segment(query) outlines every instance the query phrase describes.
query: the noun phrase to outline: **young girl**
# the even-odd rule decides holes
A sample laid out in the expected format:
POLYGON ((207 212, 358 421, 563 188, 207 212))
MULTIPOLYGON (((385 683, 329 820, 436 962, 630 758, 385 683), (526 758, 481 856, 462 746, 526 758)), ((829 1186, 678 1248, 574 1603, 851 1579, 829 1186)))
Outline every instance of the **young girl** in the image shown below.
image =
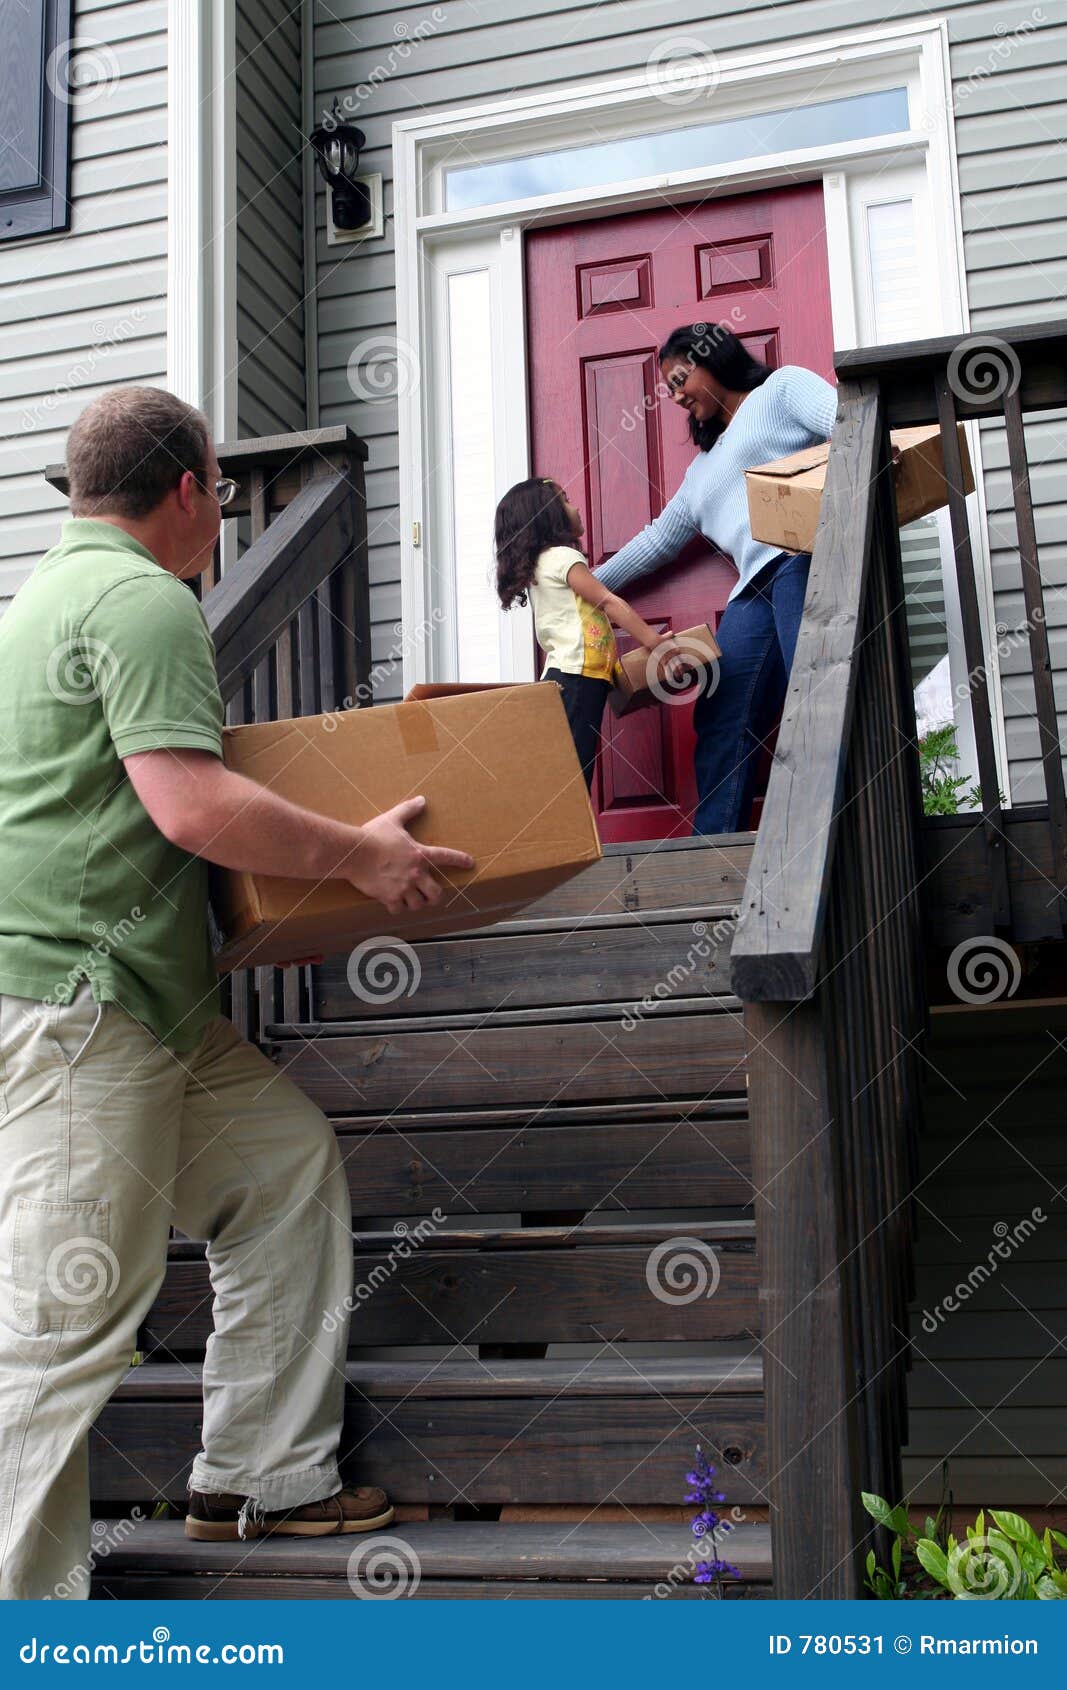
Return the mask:
MULTIPOLYGON (((632 608, 595 578, 577 544, 584 530, 581 515, 555 480, 533 477, 512 487, 497 506, 495 528, 498 596, 504 609, 531 602, 537 639, 546 657, 541 679, 558 683, 587 788, 591 786, 604 706, 613 683, 618 654, 612 624, 624 629, 649 651, 675 648, 671 632, 657 633, 632 608)), ((667 657, 664 669, 671 679, 680 679, 685 671, 684 658, 667 657)))

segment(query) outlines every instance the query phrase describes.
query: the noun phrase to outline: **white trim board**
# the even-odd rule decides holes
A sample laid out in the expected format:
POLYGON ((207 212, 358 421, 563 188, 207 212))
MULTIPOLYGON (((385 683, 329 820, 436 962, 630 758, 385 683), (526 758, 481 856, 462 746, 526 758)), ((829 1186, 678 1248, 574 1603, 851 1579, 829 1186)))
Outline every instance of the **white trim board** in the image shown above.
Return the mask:
POLYGON ((236 309, 236 122, 233 92, 236 57, 236 0, 168 0, 168 197, 167 386, 172 392, 206 412, 216 439, 233 438, 237 428, 236 309))
MULTIPOLYGON (((416 117, 394 124, 394 195, 398 339, 422 374, 420 388, 402 395, 399 404, 400 517, 403 626, 438 629, 434 640, 405 641, 404 683, 453 677, 457 644, 446 599, 454 566, 446 395, 438 391, 447 374, 439 344, 440 298, 450 273, 479 261, 492 275, 493 396, 497 494, 529 472, 522 251, 524 228, 806 180, 823 179, 835 347, 862 345, 869 307, 853 199, 856 185, 920 171, 926 190, 916 201, 930 283, 928 334, 965 333, 969 325, 952 113, 946 24, 936 21, 892 25, 720 58, 715 63, 714 107, 666 104, 645 75, 551 91, 540 90, 481 106, 416 117), (903 84, 909 91, 909 130, 899 135, 797 150, 716 166, 458 211, 443 209, 443 161, 492 162, 562 146, 634 135, 903 84)), ((1008 794, 1008 765, 995 646, 993 595, 980 493, 971 533, 979 576, 979 597, 994 684, 994 730, 1004 790, 1008 794)), ((528 624, 516 611, 500 621, 499 672, 502 678, 533 678, 533 651, 528 624)), ((980 448, 975 428, 971 443, 980 488, 980 448)))

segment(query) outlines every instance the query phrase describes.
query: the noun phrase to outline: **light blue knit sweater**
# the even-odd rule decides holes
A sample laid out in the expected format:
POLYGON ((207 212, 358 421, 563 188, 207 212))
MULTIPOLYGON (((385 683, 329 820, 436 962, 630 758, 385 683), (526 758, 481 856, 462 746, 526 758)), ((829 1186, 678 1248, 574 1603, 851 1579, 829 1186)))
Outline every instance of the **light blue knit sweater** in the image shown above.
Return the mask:
POLYGON ((733 560, 740 576, 729 597, 734 597, 781 549, 753 540, 750 529, 744 470, 775 460, 829 438, 836 415, 837 390, 814 372, 797 365, 778 368, 743 401, 731 422, 709 452, 698 452, 686 471, 679 489, 660 514, 595 573, 615 593, 675 558, 691 538, 700 535, 733 560))

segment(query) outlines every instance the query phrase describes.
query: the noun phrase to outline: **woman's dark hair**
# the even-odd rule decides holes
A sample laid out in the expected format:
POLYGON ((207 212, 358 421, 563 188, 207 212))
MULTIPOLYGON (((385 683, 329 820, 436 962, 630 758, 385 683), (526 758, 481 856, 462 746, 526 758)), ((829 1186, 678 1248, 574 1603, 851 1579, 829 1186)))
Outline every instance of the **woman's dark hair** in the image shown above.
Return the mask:
MULTIPOLYGON (((678 360, 707 370, 727 389, 740 392, 749 391, 761 385, 772 373, 771 368, 753 357, 739 338, 723 325, 700 322, 678 328, 671 333, 659 350, 658 363, 678 360)), ((694 444, 703 452, 713 446, 727 425, 720 416, 698 421, 690 413, 689 432, 694 444)))
POLYGON ((553 480, 535 477, 516 484, 500 499, 495 518, 496 586, 502 608, 508 609, 515 603, 526 605, 527 590, 534 578, 538 557, 546 548, 556 545, 575 545, 575 538, 566 512, 564 494, 553 480))

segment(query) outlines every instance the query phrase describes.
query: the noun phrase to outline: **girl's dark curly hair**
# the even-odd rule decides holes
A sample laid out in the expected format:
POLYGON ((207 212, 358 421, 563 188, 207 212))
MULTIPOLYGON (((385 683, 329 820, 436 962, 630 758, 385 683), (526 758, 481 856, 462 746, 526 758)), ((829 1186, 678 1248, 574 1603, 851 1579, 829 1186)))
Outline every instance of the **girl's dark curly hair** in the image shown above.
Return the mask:
POLYGON ((502 608, 509 609, 514 603, 527 604, 527 590, 534 579, 538 557, 546 548, 556 545, 574 546, 575 538, 566 512, 563 492, 553 480, 535 477, 516 484, 500 499, 495 518, 496 586, 502 608))
MULTIPOLYGON (((763 383, 772 373, 771 368, 752 357, 740 339, 723 325, 700 322, 675 329, 658 351, 658 363, 678 360, 707 370, 727 389, 740 392, 750 391, 763 383)), ((689 414, 689 434, 700 451, 709 451, 728 425, 720 416, 700 421, 689 414)))

